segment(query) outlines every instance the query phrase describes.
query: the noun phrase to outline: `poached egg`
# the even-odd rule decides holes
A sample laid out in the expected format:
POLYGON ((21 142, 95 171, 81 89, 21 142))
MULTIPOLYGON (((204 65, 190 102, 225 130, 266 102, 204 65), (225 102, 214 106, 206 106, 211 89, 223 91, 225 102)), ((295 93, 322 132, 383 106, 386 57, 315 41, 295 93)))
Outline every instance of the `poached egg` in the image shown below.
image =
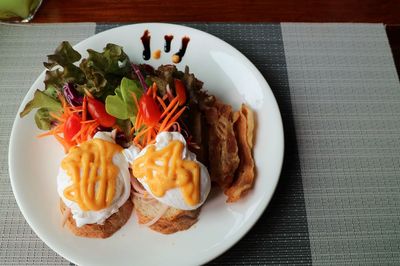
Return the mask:
MULTIPOLYGON (((118 167, 119 171, 116 179, 115 192, 113 199, 110 205, 103 209, 96 211, 91 210, 87 211, 82 210, 76 202, 67 199, 64 195, 64 190, 73 184, 72 178, 67 174, 65 170, 60 167, 57 179, 57 192, 67 207, 71 209, 72 216, 76 223, 77 227, 80 227, 87 224, 104 224, 105 220, 118 211, 118 210, 128 199, 130 195, 130 180, 129 165, 123 153, 120 152, 115 154, 112 159, 113 164, 118 167)), ((97 132, 92 139, 101 139, 108 142, 115 143, 109 132, 97 132)), ((97 190, 97 183, 96 185, 96 192, 97 190)))
POLYGON ((181 142, 185 145, 181 155, 181 159, 193 161, 199 165, 200 171, 200 199, 197 205, 191 205, 186 202, 179 187, 167 190, 162 197, 155 196, 147 183, 146 176, 142 178, 136 178, 142 185, 146 191, 163 204, 182 210, 193 210, 199 208, 205 201, 211 189, 211 180, 207 168, 196 159, 196 155, 188 150, 186 141, 180 132, 162 132, 157 135, 155 144, 148 145, 142 150, 133 145, 129 148, 124 150, 123 152, 126 158, 131 164, 138 158, 145 155, 146 151, 150 146, 154 146, 156 151, 165 148, 171 141, 176 140, 181 142))

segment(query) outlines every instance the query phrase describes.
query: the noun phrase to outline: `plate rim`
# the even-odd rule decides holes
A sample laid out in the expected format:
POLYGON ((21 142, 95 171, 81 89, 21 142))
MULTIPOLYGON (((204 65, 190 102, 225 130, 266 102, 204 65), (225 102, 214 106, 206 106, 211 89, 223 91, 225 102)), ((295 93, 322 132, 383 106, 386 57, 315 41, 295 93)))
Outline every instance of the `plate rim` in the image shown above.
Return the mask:
MULTIPOLYGON (((253 214, 252 220, 242 226, 229 243, 221 245, 207 255, 197 259, 196 264, 204 264, 216 258, 226 252, 236 244, 253 228, 267 208, 275 194, 282 170, 285 151, 284 130, 281 112, 275 96, 267 81, 258 69, 243 53, 227 42, 210 33, 189 26, 171 23, 145 22, 143 23, 131 23, 114 27, 92 35, 80 41, 72 47, 75 48, 88 40, 88 39, 101 36, 113 31, 117 31, 122 28, 126 28, 140 26, 159 26, 176 27, 185 30, 194 31, 199 34, 205 35, 214 41, 222 43, 230 48, 235 54, 235 56, 239 56, 242 63, 246 63, 246 67, 249 67, 252 73, 256 76, 257 80, 262 82, 262 88, 271 94, 275 111, 279 118, 275 126, 281 132, 280 137, 277 141, 279 144, 279 150, 277 162, 278 176, 273 181, 273 188, 270 198, 263 197, 260 203, 261 207, 253 214)), ((9 141, 8 156, 8 168, 10 181, 14 197, 21 212, 25 220, 38 237, 42 241, 52 250, 65 259, 75 264, 79 264, 77 260, 66 255, 62 249, 53 247, 58 246, 46 236, 38 233, 40 229, 32 224, 22 206, 21 199, 19 198, 14 179, 14 163, 12 160, 14 153, 13 144, 16 140, 16 125, 20 119, 19 114, 23 108, 22 103, 29 101, 28 97, 36 89, 32 86, 44 75, 46 70, 43 70, 32 83, 31 87, 29 88, 20 104, 16 115, 14 119, 9 141)))

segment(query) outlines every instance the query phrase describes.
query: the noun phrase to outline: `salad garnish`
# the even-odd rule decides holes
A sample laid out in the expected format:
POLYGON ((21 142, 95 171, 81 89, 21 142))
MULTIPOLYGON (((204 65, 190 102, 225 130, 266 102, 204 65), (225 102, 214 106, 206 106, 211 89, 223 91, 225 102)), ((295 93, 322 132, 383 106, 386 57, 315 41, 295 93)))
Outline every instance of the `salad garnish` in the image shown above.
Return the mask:
POLYGON ((101 53, 88 48, 88 57, 82 59, 78 67, 76 63, 83 57, 67 42, 62 42, 53 55, 48 55, 48 61, 43 64, 47 67, 44 91, 37 90, 32 99, 21 113, 21 118, 36 108, 35 120, 38 128, 48 131, 39 135, 39 137, 54 136, 63 146, 66 152, 72 147, 91 139, 97 131, 116 131, 117 140, 126 147, 132 141, 141 148, 153 142, 159 132, 172 130, 181 131, 180 118, 187 108, 187 89, 184 83, 187 75, 174 69, 165 68, 166 71, 155 71, 151 66, 132 64, 120 45, 107 44, 101 53))

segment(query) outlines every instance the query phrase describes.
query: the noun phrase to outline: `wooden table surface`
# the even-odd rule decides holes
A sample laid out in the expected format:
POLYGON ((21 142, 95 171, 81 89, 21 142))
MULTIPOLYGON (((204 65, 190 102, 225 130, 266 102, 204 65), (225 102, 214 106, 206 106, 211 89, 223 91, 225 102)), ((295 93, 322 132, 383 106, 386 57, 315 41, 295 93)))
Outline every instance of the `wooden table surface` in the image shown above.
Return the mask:
POLYGON ((387 24, 400 24, 400 0, 246 0, 226 0, 222 1, 214 0, 167 0, 163 1, 157 0, 70 0, 66 1, 54 0, 43 0, 43 5, 32 22, 147 22, 151 21, 178 22, 186 21, 231 22, 352 22, 379 22, 387 24))

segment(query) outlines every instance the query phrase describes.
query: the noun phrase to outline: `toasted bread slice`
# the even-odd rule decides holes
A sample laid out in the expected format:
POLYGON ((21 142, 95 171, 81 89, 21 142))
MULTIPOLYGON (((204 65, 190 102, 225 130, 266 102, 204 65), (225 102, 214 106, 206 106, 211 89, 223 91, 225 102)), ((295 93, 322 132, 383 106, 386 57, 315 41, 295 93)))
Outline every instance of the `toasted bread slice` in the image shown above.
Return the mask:
MULTIPOLYGON (((103 225, 97 224, 88 224, 81 227, 77 227, 75 221, 70 213, 67 218, 65 224, 75 235, 84 237, 93 238, 107 238, 114 234, 117 231, 127 222, 131 215, 133 208, 133 204, 130 198, 119 208, 119 210, 108 218, 103 225)), ((62 213, 67 212, 67 207, 61 199, 60 201, 60 208, 62 213)))
MULTIPOLYGON (((158 221, 149 227, 153 230, 165 234, 170 234, 188 229, 197 222, 199 213, 200 213, 200 208, 191 211, 179 210, 172 207, 169 207, 162 217, 158 221)), ((134 201, 135 209, 138 219, 139 224, 144 224, 149 222, 159 213, 162 208, 162 204, 156 201, 150 203, 143 199, 138 197, 134 197, 134 201)))

